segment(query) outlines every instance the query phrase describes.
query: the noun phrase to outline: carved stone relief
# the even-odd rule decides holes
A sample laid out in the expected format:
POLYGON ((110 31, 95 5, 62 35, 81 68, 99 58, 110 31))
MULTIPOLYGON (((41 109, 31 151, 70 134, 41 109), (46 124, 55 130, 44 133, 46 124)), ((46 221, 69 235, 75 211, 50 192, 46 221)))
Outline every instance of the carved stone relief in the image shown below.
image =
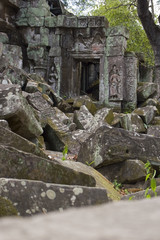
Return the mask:
POLYGON ((98 32, 97 31, 93 37, 84 37, 82 33, 79 33, 76 39, 75 38, 75 42, 73 50, 74 52, 74 50, 79 51, 94 51, 92 50, 99 51, 103 51, 104 45, 104 41, 100 33, 98 32))
POLYGON ((58 75, 55 64, 53 62, 53 64, 50 68, 48 82, 52 87, 52 88, 56 93, 58 90, 58 75))
POLYGON ((121 96, 121 89, 122 85, 121 78, 119 72, 119 71, 116 65, 113 65, 109 75, 109 96, 110 100, 120 100, 121 96))

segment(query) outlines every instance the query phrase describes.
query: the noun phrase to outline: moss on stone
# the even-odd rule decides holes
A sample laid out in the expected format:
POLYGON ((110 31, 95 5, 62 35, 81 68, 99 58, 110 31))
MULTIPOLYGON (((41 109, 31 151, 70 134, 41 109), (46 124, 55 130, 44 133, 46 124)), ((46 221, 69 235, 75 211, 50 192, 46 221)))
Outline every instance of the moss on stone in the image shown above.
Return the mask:
POLYGON ((11 216, 17 216, 18 214, 17 210, 13 205, 11 201, 6 199, 2 197, 0 197, 0 217, 11 216))

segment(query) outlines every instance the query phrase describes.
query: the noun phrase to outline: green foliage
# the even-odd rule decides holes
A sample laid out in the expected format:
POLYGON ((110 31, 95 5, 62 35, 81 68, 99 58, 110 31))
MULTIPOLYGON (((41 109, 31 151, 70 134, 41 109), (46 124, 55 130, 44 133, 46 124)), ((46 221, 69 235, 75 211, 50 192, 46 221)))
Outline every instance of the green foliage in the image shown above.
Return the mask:
POLYGON ((153 169, 150 162, 148 160, 146 164, 145 163, 146 174, 147 172, 146 176, 145 181, 150 180, 150 187, 147 188, 145 192, 145 197, 147 198, 151 198, 151 195, 148 193, 150 189, 151 189, 155 196, 157 196, 156 188, 157 188, 155 176, 156 176, 156 170, 153 169))
POLYGON ((95 161, 90 162, 90 163, 87 161, 85 162, 87 166, 91 166, 95 161))
POLYGON ((131 51, 144 54, 144 58, 147 65, 152 66, 154 65, 154 58, 153 51, 150 44, 145 32, 138 17, 137 13, 137 9, 135 5, 134 5, 130 3, 134 1, 128 0, 107 0, 102 4, 98 7, 91 13, 94 15, 105 16, 108 20, 111 27, 121 25, 125 26, 128 29, 129 33, 129 37, 130 35, 127 45, 127 51, 131 51))
POLYGON ((66 156, 68 153, 68 146, 66 144, 63 151, 63 155, 62 160, 65 161, 66 160, 66 156))
POLYGON ((114 188, 118 191, 122 188, 122 184, 117 182, 116 178, 113 183, 114 184, 114 188))
POLYGON ((130 198, 129 196, 129 201, 130 201, 136 196, 131 196, 130 198))

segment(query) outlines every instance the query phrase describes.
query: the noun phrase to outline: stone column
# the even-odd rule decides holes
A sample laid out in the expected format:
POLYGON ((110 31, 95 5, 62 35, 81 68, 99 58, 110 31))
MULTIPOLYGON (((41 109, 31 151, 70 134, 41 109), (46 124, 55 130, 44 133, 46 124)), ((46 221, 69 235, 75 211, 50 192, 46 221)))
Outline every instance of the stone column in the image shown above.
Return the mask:
POLYGON ((107 33, 106 51, 105 58, 105 88, 106 86, 105 93, 105 104, 119 111, 121 110, 121 103, 123 100, 123 90, 125 73, 124 62, 124 55, 127 44, 128 32, 126 28, 118 26, 119 27, 108 28, 107 33))
POLYGON ((123 105, 123 109, 126 111, 131 111, 135 109, 137 104, 137 91, 138 73, 138 60, 134 53, 129 52, 131 53, 125 53, 125 70, 124 87, 124 92, 123 105))

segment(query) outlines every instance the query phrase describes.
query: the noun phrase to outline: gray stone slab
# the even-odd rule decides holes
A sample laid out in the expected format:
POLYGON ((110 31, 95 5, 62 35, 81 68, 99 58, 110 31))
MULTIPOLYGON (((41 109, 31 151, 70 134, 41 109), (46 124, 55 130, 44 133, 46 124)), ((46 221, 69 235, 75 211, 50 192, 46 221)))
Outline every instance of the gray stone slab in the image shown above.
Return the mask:
POLYGON ((16 208, 20 216, 29 216, 40 213, 46 213, 52 211, 62 211, 65 209, 72 207, 79 207, 92 205, 96 205, 104 203, 108 201, 107 193, 105 189, 101 188, 94 188, 79 186, 75 186, 52 184, 46 183, 39 181, 20 180, 14 179, 10 179, 0 178, 0 193, 1 197, 4 197, 10 200, 16 208))

